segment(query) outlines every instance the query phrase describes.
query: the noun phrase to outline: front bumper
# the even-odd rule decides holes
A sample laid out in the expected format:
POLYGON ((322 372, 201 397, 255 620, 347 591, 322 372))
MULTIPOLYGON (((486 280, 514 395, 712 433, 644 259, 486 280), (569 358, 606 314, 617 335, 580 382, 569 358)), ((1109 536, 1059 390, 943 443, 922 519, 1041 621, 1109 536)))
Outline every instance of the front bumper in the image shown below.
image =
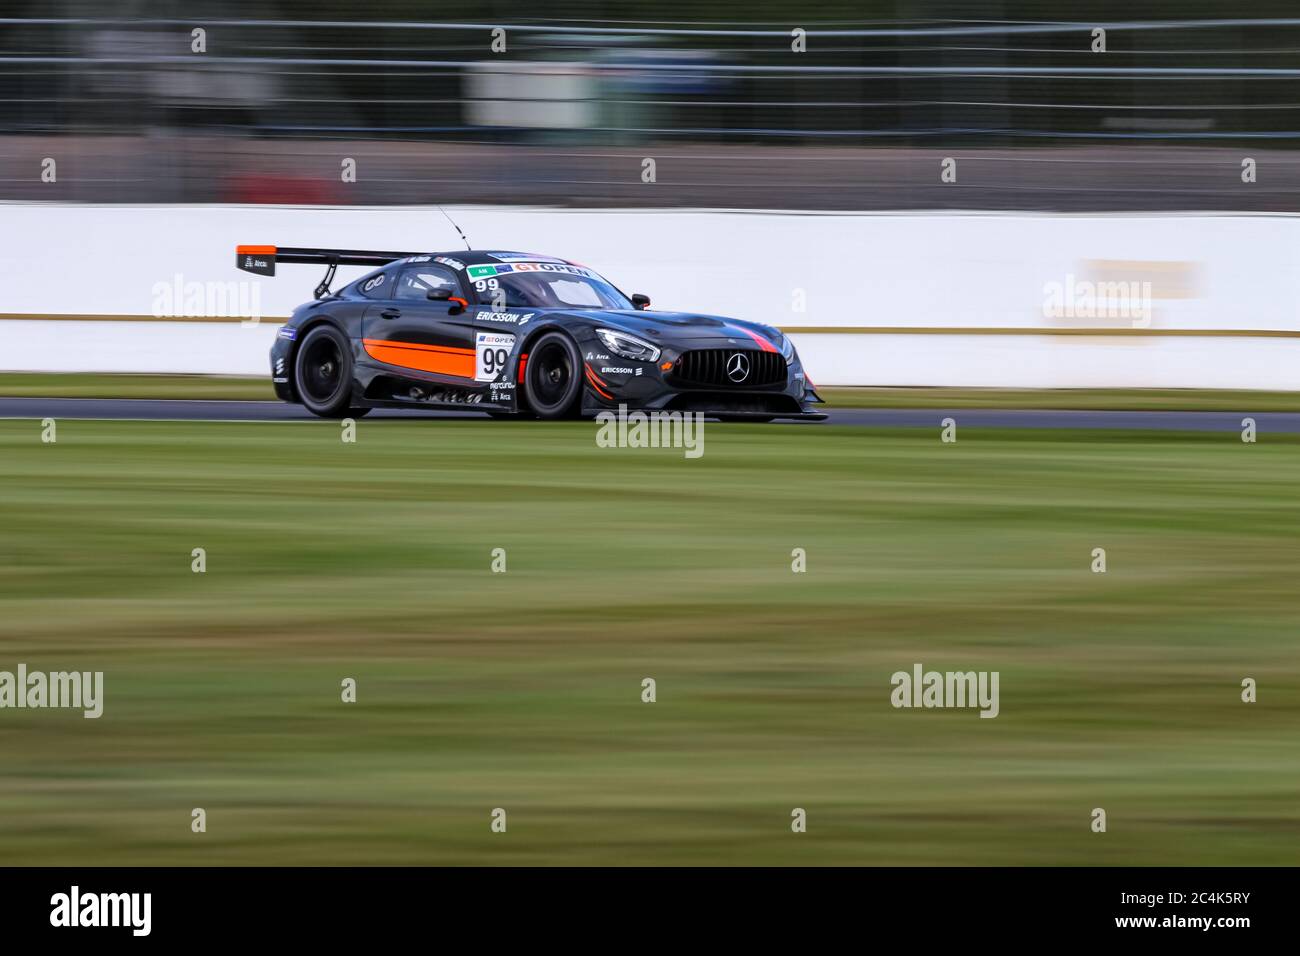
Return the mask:
POLYGON ((297 398, 292 385, 292 353, 297 331, 287 326, 280 329, 270 351, 269 356, 273 386, 276 396, 283 401, 296 402, 297 398))
MULTIPOLYGON (((626 406, 630 410, 701 413, 707 416, 740 419, 797 419, 813 421, 824 420, 827 416, 814 408, 821 400, 807 381, 797 356, 792 364, 785 366, 781 376, 751 388, 727 383, 689 381, 682 378, 682 359, 691 349, 674 350, 666 347, 657 363, 645 363, 606 355, 587 346, 584 350, 584 377, 586 382, 582 404, 583 414, 592 415, 626 406)), ((733 346, 727 352, 748 352, 733 346)))

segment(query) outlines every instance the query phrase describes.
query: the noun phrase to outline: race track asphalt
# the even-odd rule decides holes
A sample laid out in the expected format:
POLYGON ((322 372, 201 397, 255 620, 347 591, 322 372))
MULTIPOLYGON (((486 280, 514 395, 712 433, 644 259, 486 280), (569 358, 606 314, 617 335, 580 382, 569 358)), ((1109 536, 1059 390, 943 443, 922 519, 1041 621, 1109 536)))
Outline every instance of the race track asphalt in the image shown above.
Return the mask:
MULTIPOLYGON (((953 418, 960 427, 1058 429, 1118 429, 1229 432, 1241 433, 1243 417, 1253 417, 1260 432, 1300 433, 1300 412, 1261 412, 1257 413, 1190 411, 943 409, 833 409, 828 409, 829 419, 821 423, 788 422, 802 427, 845 426, 898 427, 939 427, 944 418, 953 418)), ((301 406, 271 401, 232 401, 23 397, 0 399, 0 419, 81 419, 183 421, 304 421, 317 420, 301 406)), ((482 412, 386 410, 374 410, 366 421, 390 419, 486 419, 482 412)))

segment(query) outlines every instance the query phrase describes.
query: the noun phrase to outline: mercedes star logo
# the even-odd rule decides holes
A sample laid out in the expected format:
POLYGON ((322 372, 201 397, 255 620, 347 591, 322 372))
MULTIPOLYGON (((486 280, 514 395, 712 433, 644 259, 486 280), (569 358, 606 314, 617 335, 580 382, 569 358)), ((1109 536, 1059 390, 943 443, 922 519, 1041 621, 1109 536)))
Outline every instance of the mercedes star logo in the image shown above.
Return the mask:
POLYGON ((750 364, 748 358, 742 353, 738 352, 730 356, 726 365, 727 374, 731 381, 738 383, 745 381, 748 377, 750 370, 750 364))

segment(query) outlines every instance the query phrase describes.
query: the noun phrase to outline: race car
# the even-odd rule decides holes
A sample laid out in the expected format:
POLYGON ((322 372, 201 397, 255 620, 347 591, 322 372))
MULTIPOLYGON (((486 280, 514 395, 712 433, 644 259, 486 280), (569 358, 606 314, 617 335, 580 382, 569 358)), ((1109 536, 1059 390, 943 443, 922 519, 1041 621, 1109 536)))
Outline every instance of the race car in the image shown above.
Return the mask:
POLYGON ((300 404, 321 417, 355 417, 377 408, 477 409, 495 417, 518 416, 550 419, 593 416, 625 405, 628 410, 700 412, 723 420, 824 419, 812 406, 822 402, 804 371, 792 341, 776 329, 753 322, 688 313, 651 311, 648 296, 629 296, 586 266, 552 256, 504 251, 421 253, 237 245, 237 268, 272 277, 280 263, 315 263, 328 269, 312 301, 298 307, 278 333, 269 359, 276 396, 300 404), (331 293, 329 287, 339 265, 375 266, 373 270, 331 293))

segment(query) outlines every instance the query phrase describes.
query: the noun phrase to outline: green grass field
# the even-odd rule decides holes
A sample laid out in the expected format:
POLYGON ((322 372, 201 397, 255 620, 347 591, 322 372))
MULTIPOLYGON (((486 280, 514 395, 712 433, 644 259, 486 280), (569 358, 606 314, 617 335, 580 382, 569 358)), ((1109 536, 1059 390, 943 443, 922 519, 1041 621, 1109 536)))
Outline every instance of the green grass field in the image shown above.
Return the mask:
POLYGON ((708 424, 702 459, 668 449, 598 449, 593 424, 361 421, 356 445, 342 444, 337 423, 59 422, 56 444, 42 444, 37 421, 0 421, 0 668, 104 670, 105 714, 0 709, 0 864, 1300 864, 1300 496, 1300 441, 1270 434, 1247 446, 1230 435, 963 430, 959 443, 941 444, 937 432, 708 424), (987 721, 971 710, 894 710, 889 675, 916 662, 938 670, 999 670, 1001 716, 987 721), (191 808, 207 809, 208 833, 190 833, 191 808), (790 832, 791 808, 807 809, 808 833, 790 832), (1258 680, 1259 703, 1240 702, 1240 681, 1258 680), (1106 808, 1109 833, 1090 832, 1092 808, 1106 808), (1108 573, 1089 572, 1094 547, 1107 548, 1108 573), (340 702, 342 678, 358 680, 358 703, 340 702), (494 807, 508 810, 508 833, 489 832, 494 807), (791 573, 791 549, 807 549, 807 573, 791 573), (640 702, 642 678, 656 678, 658 702, 640 702), (507 549, 508 572, 490 572, 492 549, 507 549), (195 547, 207 549, 207 573, 190 571, 195 547))

